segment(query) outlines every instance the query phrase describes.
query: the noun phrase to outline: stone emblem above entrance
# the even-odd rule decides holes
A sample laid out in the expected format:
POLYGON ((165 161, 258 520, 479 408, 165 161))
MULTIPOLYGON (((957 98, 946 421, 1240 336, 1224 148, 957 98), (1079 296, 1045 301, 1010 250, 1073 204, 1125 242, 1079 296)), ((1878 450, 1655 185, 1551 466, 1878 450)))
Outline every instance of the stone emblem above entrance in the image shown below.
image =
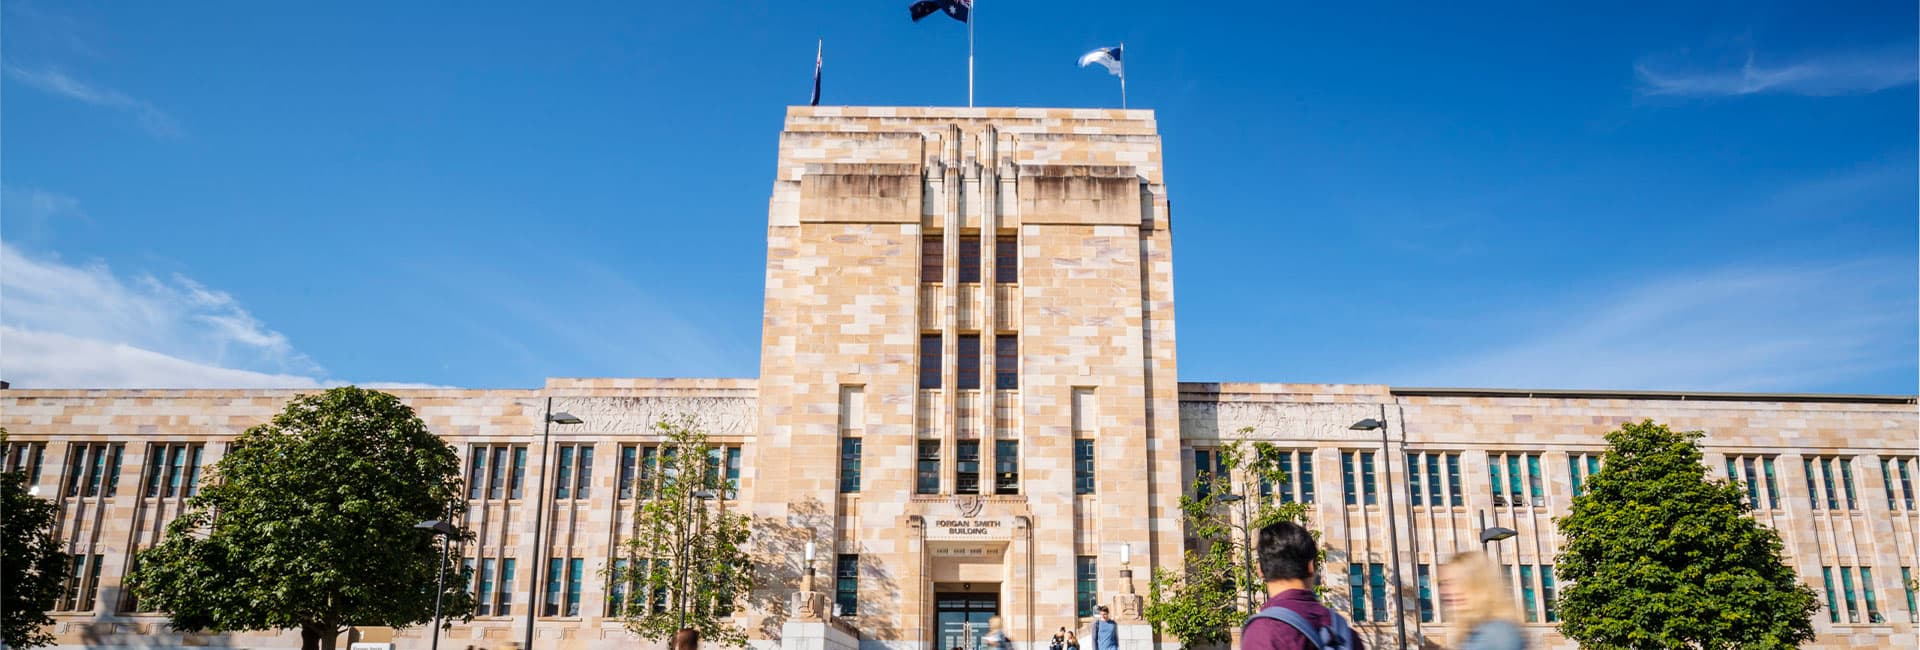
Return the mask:
POLYGON ((985 506, 985 497, 978 495, 956 495, 953 499, 953 503, 962 518, 970 519, 978 516, 985 506))

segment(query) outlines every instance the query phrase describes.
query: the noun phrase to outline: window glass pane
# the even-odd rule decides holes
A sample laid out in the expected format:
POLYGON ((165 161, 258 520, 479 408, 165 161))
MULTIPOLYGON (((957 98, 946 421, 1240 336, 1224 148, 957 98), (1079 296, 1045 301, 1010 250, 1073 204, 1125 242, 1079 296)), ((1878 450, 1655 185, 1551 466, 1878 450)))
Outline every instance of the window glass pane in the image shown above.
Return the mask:
POLYGON ((1375 505, 1377 501, 1375 474, 1375 460, 1373 452, 1361 452, 1361 467, 1363 487, 1363 499, 1365 505, 1375 505))
POLYGON ((997 494, 1009 495, 1018 493, 1019 483, 1019 441, 995 441, 995 490, 997 494))
POLYGON ((1019 251, 1016 237, 1004 236, 996 238, 996 283, 1014 283, 1018 281, 1018 267, 1019 251))
POLYGON ((1409 504, 1413 506, 1424 506, 1422 495, 1423 495, 1419 458, 1416 454, 1408 453, 1406 457, 1405 474, 1411 477, 1406 483, 1408 487, 1409 504))
POLYGON ((1903 503, 1906 509, 1914 510, 1914 493, 1910 473, 1910 466, 1914 464, 1915 459, 1909 458, 1898 460, 1898 470, 1900 477, 1900 482, 1903 498, 1903 503))
POLYGON ((1541 568, 1542 592, 1546 623, 1558 622, 1557 599, 1553 566, 1544 564, 1541 568))
POLYGON ((1772 457, 1763 458, 1763 466, 1768 495, 1768 506, 1771 510, 1780 508, 1779 501, 1779 491, 1776 480, 1774 461, 1772 457))
POLYGON ((625 609, 627 598, 629 583, 627 571, 629 565, 627 559, 615 559, 611 564, 608 589, 609 593, 609 602, 606 617, 620 617, 625 609))
POLYGON ((504 616, 512 615, 511 608, 515 582, 516 560, 512 558, 505 558, 501 563, 495 609, 497 615, 504 616))
POLYGON ((980 388, 980 340, 978 335, 962 335, 958 337, 957 361, 957 388, 965 390, 980 388))
POLYGON ((630 445, 622 445, 620 449, 620 462, 617 479, 617 499, 624 500, 632 498, 633 492, 633 482, 637 467, 637 447, 630 445))
POLYGON ((1834 488, 1833 458, 1821 458, 1820 461, 1822 478, 1826 493, 1827 508, 1831 510, 1838 509, 1838 496, 1834 488))
POLYGON ((510 484, 510 498, 517 499, 522 497, 527 458, 527 449, 523 446, 513 448, 514 458, 510 484))
POLYGON ((147 484, 145 492, 146 497, 152 498, 161 496, 161 487, 163 483, 163 473, 164 459, 167 454, 165 445, 149 445, 148 456, 147 484))
POLYGON ((995 338, 996 356, 996 389, 1013 390, 1018 389, 1018 376, 1019 360, 1017 335, 1000 335, 995 338))
POLYGON ((636 491, 640 498, 648 498, 652 496, 656 480, 656 470, 659 460, 659 448, 655 446, 648 446, 641 449, 641 459, 639 473, 639 485, 636 491))
POLYGON ((957 260, 959 283, 979 283, 981 279, 981 240, 979 236, 961 236, 959 243, 959 259, 957 260))
POLYGON ((1446 456, 1448 480, 1449 506, 1462 506, 1462 478, 1458 453, 1453 453, 1446 456))
POLYGON ((1509 483, 1509 504, 1517 506, 1525 504, 1522 488, 1523 479, 1520 466, 1521 460, 1521 454, 1509 454, 1505 457, 1507 465, 1507 475, 1509 483))
POLYGON ((961 494, 978 494, 980 465, 979 458, 979 441, 968 440, 956 442, 956 493, 961 494))
POLYGON ((840 491, 844 493, 856 493, 860 491, 861 469, 861 438, 848 437, 841 440, 840 458, 841 470, 839 486, 840 491))
POLYGON ((581 589, 583 574, 583 559, 576 558, 569 561, 568 583, 566 601, 566 616, 579 616, 581 589))
POLYGON ((1075 493, 1081 495, 1094 494, 1094 473, 1095 469, 1094 448, 1094 441, 1087 439, 1078 439, 1074 441, 1075 447, 1075 493))
POLYGON ((1366 610, 1364 567, 1359 563, 1350 563, 1349 587, 1351 612, 1354 621, 1363 621, 1367 619, 1366 610))
POLYGON ((1300 477, 1299 484, 1301 492, 1301 502, 1310 504, 1315 502, 1314 469, 1311 449, 1299 452, 1300 477))
POLYGON ((1345 505, 1358 505, 1358 497, 1356 492, 1354 476, 1354 452, 1342 452, 1341 456, 1342 468, 1342 482, 1345 505))
POLYGON ((1835 592, 1831 567, 1822 567, 1823 580, 1827 602, 1827 609, 1829 613, 1830 622, 1838 623, 1840 615, 1835 592))
POLYGON ((859 556, 852 554, 837 555, 835 573, 836 584, 834 605, 839 615, 846 616, 857 616, 859 564, 859 556))
POLYGON ((1862 593, 1868 614, 1868 623, 1880 623, 1885 622, 1878 610, 1875 592, 1875 587, 1870 568, 1861 566, 1860 571, 1862 593))
POLYGON ((940 487, 940 457, 941 443, 937 441, 919 441, 918 446, 916 493, 921 494, 938 494, 940 487))
POLYGON ((1580 459, 1579 455, 1570 455, 1568 467, 1571 490, 1573 496, 1577 497, 1582 495, 1582 481, 1580 459))
POLYGON ((125 444, 114 444, 112 448, 109 463, 109 472, 106 479, 105 496, 112 497, 117 496, 117 485, 120 479, 124 448, 125 444))
POLYGON ((925 283, 940 283, 944 281, 944 244, 941 234, 927 234, 923 238, 921 272, 921 281, 925 283))
POLYGON ((106 473, 106 445, 90 445, 91 462, 88 470, 86 496, 90 497, 97 496, 100 492, 101 483, 106 473))
POLYGON ((475 614, 479 616, 491 615, 491 604, 494 593, 495 583, 496 559, 488 558, 481 561, 477 577, 479 584, 475 601, 475 614))
POLYGON ((1293 484, 1294 486, 1292 459, 1296 452, 1282 452, 1277 460, 1280 474, 1280 482, 1278 486, 1279 497, 1280 503, 1289 503, 1295 501, 1293 484))
POLYGON ((578 457, 578 472, 575 498, 585 499, 590 497, 592 480, 593 462, 595 448, 591 445, 582 445, 578 457))
POLYGON ((1803 459, 1804 468, 1807 484, 1807 492, 1810 503, 1810 509, 1819 510, 1819 492, 1817 487, 1815 471, 1812 458, 1803 459))
POLYGON ((1083 617, 1094 616, 1097 604, 1097 558, 1092 556, 1078 556, 1076 560, 1076 608, 1077 616, 1083 617))
POLYGON ((185 461, 186 446, 173 446, 171 450, 171 461, 168 467, 166 497, 175 497, 180 491, 182 477, 185 461))
POLYGON ((1389 611, 1386 595, 1386 584, 1384 567, 1381 563, 1369 564, 1369 590, 1371 594, 1371 603, 1374 622, 1386 622, 1389 611))
POLYGON ((205 445, 192 445, 189 450, 188 461, 186 473, 186 496, 192 496, 197 494, 198 476, 198 471, 200 467, 201 456, 205 445))
POLYGON ((1427 478, 1429 505, 1434 506, 1441 506, 1448 505, 1442 500, 1441 484, 1441 466, 1442 454, 1426 454, 1424 459, 1427 478))
POLYGON ((1898 508, 1895 497, 1895 481, 1894 483, 1890 459, 1882 458, 1880 462, 1886 494, 1887 506, 1888 510, 1897 510, 1898 508))
POLYGON ((1852 458, 1841 458, 1836 460, 1839 466, 1842 478, 1841 482, 1846 499, 1847 509, 1852 510, 1858 508, 1856 501, 1854 482, 1851 469, 1852 463, 1852 458))
POLYGON ((1546 506, 1543 476, 1542 478, 1539 454, 1528 454, 1526 458, 1528 473, 1529 494, 1532 500, 1532 505, 1536 507, 1542 507, 1546 506))
POLYGON ((1839 572, 1841 576, 1843 592, 1847 618, 1849 623, 1856 623, 1860 622, 1855 596, 1854 586, 1853 571, 1852 567, 1840 567, 1839 572))
POLYGON ((547 570, 547 580, 545 598, 542 604, 543 615, 550 616, 556 616, 560 610, 562 593, 561 589, 563 577, 563 558, 550 558, 547 570))
POLYGON ((506 480, 508 472, 507 462, 509 450, 503 446, 493 448, 493 466, 491 470, 491 479, 489 485, 489 498, 499 499, 504 497, 506 480))
POLYGON ((1492 503, 1496 506, 1506 506, 1505 494, 1501 478, 1501 457, 1490 455, 1488 465, 1492 503))
POLYGON ((1522 589, 1522 603, 1526 622, 1538 622, 1538 613, 1535 598, 1535 587, 1533 569, 1533 565, 1519 565, 1519 573, 1522 589))
POLYGON ((937 389, 941 387, 942 360, 942 337, 937 334, 923 334, 921 338, 920 363, 920 375, 919 388, 924 389, 937 389))
POLYGON ((574 450, 573 446, 561 446, 558 451, 558 465, 554 496, 557 499, 570 499, 572 480, 572 467, 574 450))
POLYGON ((1920 622, 1920 606, 1917 607, 1915 583, 1910 567, 1901 567, 1901 582, 1905 596, 1908 609, 1910 622, 1920 622))
POLYGON ((1432 622, 1434 618, 1433 604, 1430 580, 1429 565, 1420 564, 1416 565, 1419 614, 1419 620, 1423 622, 1432 622))

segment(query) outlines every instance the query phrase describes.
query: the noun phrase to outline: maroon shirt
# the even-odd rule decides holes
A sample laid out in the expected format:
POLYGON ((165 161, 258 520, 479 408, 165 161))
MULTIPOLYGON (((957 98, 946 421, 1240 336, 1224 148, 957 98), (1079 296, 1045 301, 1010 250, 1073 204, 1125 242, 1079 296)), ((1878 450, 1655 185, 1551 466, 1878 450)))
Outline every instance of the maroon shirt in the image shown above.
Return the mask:
MULTIPOLYGON (((1316 647, 1296 629, 1281 621, 1263 618, 1254 620, 1245 630, 1242 640, 1242 650, 1311 650, 1316 647)), ((1336 614, 1321 604, 1310 590, 1291 589, 1269 598, 1260 608, 1282 607, 1300 614, 1316 626, 1328 627, 1336 614)), ((1365 646, 1356 633, 1353 641, 1354 647, 1349 650, 1364 650, 1365 646)))

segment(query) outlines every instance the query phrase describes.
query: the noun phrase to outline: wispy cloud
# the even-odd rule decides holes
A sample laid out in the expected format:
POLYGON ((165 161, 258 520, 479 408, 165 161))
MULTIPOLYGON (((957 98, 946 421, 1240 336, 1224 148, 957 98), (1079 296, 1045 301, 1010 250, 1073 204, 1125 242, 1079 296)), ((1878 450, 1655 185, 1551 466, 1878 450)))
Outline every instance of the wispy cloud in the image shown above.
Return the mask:
MULTIPOLYGON (((0 376, 19 387, 148 388, 311 388, 342 383, 326 377, 324 369, 293 346, 288 337, 257 319, 231 295, 177 274, 164 278, 146 274, 123 278, 103 263, 72 264, 51 256, 30 254, 9 243, 0 242, 0 292, 6 299, 0 318, 0 376)), ((388 387, 422 387, 426 384, 384 383, 388 387)))
POLYGON ((1739 96, 1765 93, 1822 96, 1866 94, 1915 83, 1920 77, 1913 46, 1835 53, 1791 61, 1761 62, 1755 54, 1749 53, 1742 64, 1735 66, 1705 67, 1672 60, 1642 59, 1635 67, 1642 95, 1652 96, 1703 97, 1739 96))
POLYGON ((1520 321, 1513 342, 1398 373, 1411 385, 1502 386, 1562 388, 1726 390, 1805 390, 1909 366, 1915 355, 1914 261, 1883 259, 1808 266, 1735 266, 1659 277, 1592 297, 1558 304, 1543 314, 1514 314, 1491 322, 1520 321))
POLYGON ((76 198, 38 188, 0 183, 0 218, 4 218, 4 235, 8 240, 34 242, 46 240, 59 226, 71 223, 92 224, 91 218, 76 198))
POLYGON ((134 116, 149 133, 163 137, 177 137, 184 134, 178 122, 170 115, 147 101, 132 97, 118 91, 85 83, 56 68, 31 69, 10 64, 3 66, 6 76, 41 91, 92 105, 126 112, 134 116))

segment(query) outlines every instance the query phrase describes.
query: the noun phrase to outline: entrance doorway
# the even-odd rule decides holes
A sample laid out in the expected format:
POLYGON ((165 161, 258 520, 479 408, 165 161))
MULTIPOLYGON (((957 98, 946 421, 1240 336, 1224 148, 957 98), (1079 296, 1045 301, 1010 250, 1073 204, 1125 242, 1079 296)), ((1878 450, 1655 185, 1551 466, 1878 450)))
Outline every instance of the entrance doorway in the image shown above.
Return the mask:
POLYGON ((978 650, 983 647, 981 640, 989 631, 988 620, 998 614, 999 593, 940 592, 935 594, 936 608, 936 628, 939 640, 937 650, 978 650))

